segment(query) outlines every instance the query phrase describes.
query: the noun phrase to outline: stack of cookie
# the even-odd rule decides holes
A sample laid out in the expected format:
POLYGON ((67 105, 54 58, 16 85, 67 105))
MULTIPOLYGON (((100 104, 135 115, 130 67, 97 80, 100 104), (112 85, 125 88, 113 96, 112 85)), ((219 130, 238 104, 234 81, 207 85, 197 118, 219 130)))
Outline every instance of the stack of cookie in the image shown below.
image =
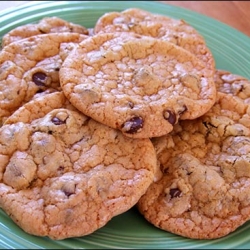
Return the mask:
POLYGON ((216 69, 213 56, 199 32, 182 20, 177 20, 138 9, 128 9, 121 12, 111 12, 101 16, 91 30, 79 25, 54 17, 42 19, 39 23, 22 26, 11 31, 3 37, 0 55, 0 160, 0 207, 24 230, 30 234, 58 239, 87 235, 104 226, 111 218, 128 210, 135 205, 146 219, 156 227, 186 237, 200 239, 210 239, 225 236, 250 219, 250 170, 249 81, 242 77, 216 69))

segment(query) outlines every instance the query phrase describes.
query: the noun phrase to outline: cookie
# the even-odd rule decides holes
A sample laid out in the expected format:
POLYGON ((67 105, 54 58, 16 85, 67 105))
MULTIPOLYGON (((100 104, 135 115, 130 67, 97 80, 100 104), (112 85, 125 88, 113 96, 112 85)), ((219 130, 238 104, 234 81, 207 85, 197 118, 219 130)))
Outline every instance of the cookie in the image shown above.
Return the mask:
POLYGON ((154 179, 156 168, 156 160, 155 149, 149 139, 140 139, 134 140, 125 136, 119 131, 99 123, 90 118, 73 108, 68 108, 69 103, 60 91, 42 97, 25 104, 23 110, 8 123, 4 124, 0 129, 0 207, 26 232, 33 235, 49 237, 56 240, 87 235, 102 227, 113 217, 126 211, 136 204, 139 199, 145 192, 154 179), (39 108, 41 113, 36 113, 39 108))
POLYGON ((75 33, 53 33, 34 36, 12 43, 4 47, 0 54, 0 127, 5 119, 9 116, 22 105, 38 95, 41 95, 41 93, 52 92, 61 90, 58 72, 65 58, 75 45, 87 38, 88 36, 75 33))
POLYGON ((18 123, 16 122, 30 123, 34 120, 39 118, 45 115, 52 110, 60 108, 64 108, 72 110, 76 110, 75 107, 70 104, 68 100, 65 96, 62 91, 57 91, 50 93, 46 93, 46 95, 40 95, 26 103, 22 106, 19 108, 13 113, 5 120, 4 125, 18 123))
POLYGON ((250 103, 250 80, 245 77, 229 72, 229 71, 217 69, 214 76, 216 87, 218 91, 236 96, 243 100, 247 103, 250 103))
POLYGON ((204 37, 193 27, 185 21, 158 14, 156 14, 137 8, 130 8, 120 12, 110 12, 106 13, 99 18, 96 23, 94 29, 94 33, 113 32, 121 31, 130 32, 134 32, 143 35, 151 36, 157 38, 171 42, 189 51, 197 56, 201 60, 205 62, 207 66, 214 70, 215 68, 215 62, 212 53, 206 44, 204 37))
POLYGON ((38 23, 28 24, 16 27, 7 33, 2 37, 2 47, 4 47, 13 42, 32 36, 41 35, 39 34, 58 33, 67 32, 83 34, 84 35, 88 35, 89 33, 88 29, 81 25, 70 22, 54 16, 55 17, 46 17, 40 20, 38 23))
MULTIPOLYGON (((199 118, 188 121, 180 121, 168 135, 152 139, 157 155, 158 165, 162 172, 162 176, 157 182, 153 183, 139 201, 137 205, 140 212, 147 220, 155 226, 169 232, 193 239, 213 239, 222 237, 232 232, 250 219, 250 133, 249 118, 250 112, 249 105, 242 99, 230 93, 223 93, 226 88, 222 87, 219 92, 216 103, 207 113, 199 118)), ((226 76, 221 79, 231 79, 226 76)))
POLYGON ((97 34, 82 41, 72 53, 64 60, 59 73, 60 81, 63 92, 73 105, 85 114, 106 125, 118 129, 127 136, 135 138, 147 138, 159 136, 170 132, 179 119, 193 119, 207 112, 215 102, 216 92, 214 81, 214 71, 207 68, 205 64, 195 56, 186 50, 169 42, 147 36, 143 36, 133 33, 119 32, 97 34))

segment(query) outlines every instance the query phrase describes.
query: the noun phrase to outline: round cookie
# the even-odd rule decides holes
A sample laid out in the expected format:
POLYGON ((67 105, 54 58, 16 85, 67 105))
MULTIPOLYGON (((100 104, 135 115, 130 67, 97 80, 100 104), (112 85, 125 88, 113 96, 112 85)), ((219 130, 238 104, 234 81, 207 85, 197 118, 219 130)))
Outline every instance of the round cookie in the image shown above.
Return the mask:
POLYGON ((42 34, 55 33, 61 33, 66 32, 83 34, 84 35, 88 35, 89 33, 88 29, 83 26, 70 22, 69 22, 58 17, 46 17, 42 19, 37 23, 29 24, 28 24, 16 27, 7 33, 2 37, 2 47, 4 47, 13 42, 26 38, 42 34))
POLYGON ((241 99, 228 93, 218 92, 217 100, 214 106, 203 116, 194 120, 187 121, 180 121, 169 135, 151 139, 157 152, 158 165, 162 172, 162 177, 157 182, 153 183, 139 201, 137 205, 140 212, 150 223, 159 228, 185 237, 197 239, 213 239, 225 236, 235 230, 250 219, 250 131, 249 120, 250 110, 247 104, 241 99))
POLYGON ((202 35, 193 27, 185 21, 172 18, 162 15, 149 12, 142 9, 136 8, 130 8, 120 12, 110 12, 106 13, 98 19, 95 25, 94 29, 94 33, 113 32, 134 32, 143 35, 151 36, 157 38, 171 42, 189 51, 197 56, 201 60, 205 62, 209 68, 215 70, 215 62, 212 54, 209 48, 207 47, 206 42, 202 35))
POLYGON ((145 192, 154 179, 156 168, 156 157, 154 147, 149 139, 142 139, 134 140, 125 136, 120 132, 97 122, 73 108, 69 109, 67 100, 61 92, 56 92, 31 101, 32 106, 27 103, 22 107, 28 107, 22 116, 21 111, 17 117, 7 124, 3 125, 0 130, 0 207, 25 231, 30 234, 40 236, 47 236, 53 239, 62 239, 87 235, 102 227, 113 217, 126 211, 136 204, 139 199, 145 192), (39 106, 41 110, 39 114, 35 113, 39 106), (30 118, 29 113, 35 115, 30 118))
POLYGON ((0 127, 5 119, 9 116, 22 105, 43 92, 43 93, 61 90, 59 78, 59 70, 65 58, 75 45, 87 38, 88 36, 75 33, 53 33, 34 36, 12 43, 4 47, 0 54, 0 127))
POLYGON ((61 87, 66 96, 74 106, 85 114, 102 123, 122 131, 125 135, 135 138, 146 138, 160 136, 170 132, 179 119, 193 119, 207 112, 215 102, 216 94, 213 70, 208 69, 205 64, 192 54, 186 50, 169 42, 132 33, 120 32, 97 34, 84 40, 65 60, 59 72, 61 87))

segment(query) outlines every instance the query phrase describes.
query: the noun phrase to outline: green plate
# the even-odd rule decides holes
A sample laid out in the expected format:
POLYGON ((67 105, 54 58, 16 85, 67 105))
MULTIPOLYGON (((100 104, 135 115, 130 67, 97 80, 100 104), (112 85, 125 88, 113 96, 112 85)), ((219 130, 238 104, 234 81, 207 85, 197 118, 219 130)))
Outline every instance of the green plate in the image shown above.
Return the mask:
MULTIPOLYGON (((40 1, 30 1, 29 3, 15 8, 0 12, 0 37, 15 27, 25 24, 35 22, 46 16, 57 16, 69 21, 81 24, 88 28, 93 27, 97 19, 106 12, 115 11, 120 11, 132 7, 141 8, 153 12, 179 19, 184 19, 201 33, 204 37, 215 58, 217 68, 224 69, 246 77, 250 79, 250 38, 236 30, 220 22, 200 14, 181 8, 151 1, 40 1)), ((8 217, 4 211, 0 210, 0 248, 31 249, 43 248, 56 249, 67 249, 71 248, 80 249, 114 248, 167 249, 224 249, 235 248, 250 249, 250 222, 246 222, 243 226, 239 227, 236 231, 223 238, 214 240, 192 240, 169 233, 156 228, 147 222, 138 212, 134 207, 131 210, 114 218, 104 227, 90 235, 78 238, 74 238, 58 241, 53 241, 46 237, 37 237, 27 234, 21 229, 8 217)))

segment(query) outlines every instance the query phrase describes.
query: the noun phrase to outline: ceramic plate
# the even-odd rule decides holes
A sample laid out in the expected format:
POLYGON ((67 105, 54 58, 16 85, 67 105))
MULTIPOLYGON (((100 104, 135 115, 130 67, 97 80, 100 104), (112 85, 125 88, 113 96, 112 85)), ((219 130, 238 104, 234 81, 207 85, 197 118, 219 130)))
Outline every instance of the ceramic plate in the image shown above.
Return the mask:
MULTIPOLYGON (((72 22, 81 24, 89 28, 93 27, 97 19, 106 12, 123 10, 127 8, 134 7, 180 19, 184 19, 201 33, 206 40, 207 44, 214 56, 217 68, 224 69, 246 77, 250 79, 250 38, 236 30, 224 24, 200 14, 181 8, 151 1, 113 1, 111 2, 103 1, 31 1, 28 4, 15 8, 0 12, 0 37, 15 27, 25 24, 35 22, 46 16, 56 16, 72 22)), ((25 233, 0 209, 0 248, 31 249, 39 248, 58 249, 85 249, 96 248, 120 249, 124 248, 157 249, 172 249, 176 248, 183 249, 221 249, 230 248, 234 249, 239 248, 245 249, 250 248, 250 222, 245 223, 234 232, 223 238, 214 240, 192 240, 166 232, 156 228, 147 222, 138 212, 134 207, 131 210, 114 218, 104 227, 92 234, 84 237, 67 239, 59 241, 53 241, 46 237, 36 237, 25 233)))

